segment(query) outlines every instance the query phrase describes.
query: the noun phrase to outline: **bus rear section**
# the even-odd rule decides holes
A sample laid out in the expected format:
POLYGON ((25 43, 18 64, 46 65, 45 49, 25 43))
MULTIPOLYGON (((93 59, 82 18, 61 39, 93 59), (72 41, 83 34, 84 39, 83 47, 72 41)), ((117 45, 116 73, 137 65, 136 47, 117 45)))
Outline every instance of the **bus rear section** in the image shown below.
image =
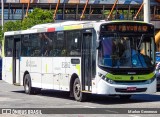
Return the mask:
POLYGON ((154 28, 152 25, 138 22, 127 22, 123 24, 119 22, 113 22, 115 23, 102 24, 100 27, 100 33, 99 40, 100 42, 98 52, 98 67, 97 82, 97 93, 100 94, 104 94, 117 95, 129 97, 133 94, 152 93, 156 92, 156 79, 154 69, 155 71, 155 51, 154 32, 154 28))

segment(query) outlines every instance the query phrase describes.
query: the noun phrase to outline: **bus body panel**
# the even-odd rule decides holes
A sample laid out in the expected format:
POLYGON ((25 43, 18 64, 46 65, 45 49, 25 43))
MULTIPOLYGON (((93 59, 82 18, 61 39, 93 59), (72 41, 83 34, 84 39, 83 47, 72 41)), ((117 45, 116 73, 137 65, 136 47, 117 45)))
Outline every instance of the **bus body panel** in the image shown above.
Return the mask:
POLYGON ((41 65, 42 67, 41 62, 41 57, 31 57, 30 61, 29 62, 29 66, 31 67, 30 70, 31 70, 30 73, 31 80, 33 88, 34 87, 42 88, 41 87, 41 65))
POLYGON ((76 74, 78 77, 81 83, 81 57, 66 57, 66 71, 65 72, 67 77, 65 77, 69 79, 68 82, 68 87, 70 82, 70 81, 73 74, 76 74))
POLYGON ((97 94, 106 94, 111 95, 118 94, 116 95, 123 94, 142 94, 142 93, 146 94, 155 93, 156 91, 156 79, 150 84, 133 85, 124 85, 110 84, 105 81, 101 79, 98 83, 97 88, 97 94), (140 92, 136 91, 138 92, 134 91, 136 92, 131 92, 127 91, 129 92, 126 91, 128 87, 134 88, 135 87, 137 89, 142 89, 147 88, 146 91, 140 92), (115 90, 116 88, 119 89, 123 89, 127 92, 118 92, 115 90))
POLYGON ((54 89, 59 90, 61 89, 62 90, 68 89, 69 88, 68 83, 68 78, 65 78, 65 69, 63 65, 65 62, 65 57, 53 57, 53 73, 54 85, 54 89))
POLYGON ((30 74, 31 70, 30 72, 30 67, 29 63, 30 61, 30 57, 20 57, 20 84, 23 85, 23 79, 25 76, 24 77, 25 72, 29 72, 30 74))
POLYGON ((53 67, 54 63, 53 65, 52 58, 50 57, 42 57, 41 61, 42 63, 42 88, 44 88, 53 89, 54 85, 54 83, 53 80, 54 82, 53 77, 53 70, 52 72, 53 67))
POLYGON ((7 57, 3 58, 3 74, 2 72, 3 76, 2 79, 7 82, 11 84, 13 84, 13 74, 12 69, 13 65, 12 67, 12 61, 13 61, 12 57, 7 57))
POLYGON ((20 60, 18 59, 16 59, 16 81, 17 85, 20 85, 20 60))
POLYGON ((2 80, 6 81, 6 70, 5 65, 6 67, 5 63, 6 57, 3 57, 2 60, 2 80))

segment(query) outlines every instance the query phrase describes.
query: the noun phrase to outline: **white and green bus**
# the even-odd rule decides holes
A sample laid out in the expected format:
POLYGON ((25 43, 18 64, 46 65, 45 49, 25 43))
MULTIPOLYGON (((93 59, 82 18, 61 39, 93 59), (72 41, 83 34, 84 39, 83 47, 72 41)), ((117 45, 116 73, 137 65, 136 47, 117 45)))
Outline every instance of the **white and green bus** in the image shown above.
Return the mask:
POLYGON ((35 26, 27 30, 5 32, 3 65, 2 75, 3 80, 9 83, 17 85, 23 85, 24 89, 27 94, 37 93, 42 89, 49 89, 65 91, 69 91, 71 96, 74 96, 75 100, 82 101, 85 99, 86 93, 94 94, 115 95, 125 98, 130 98, 134 94, 147 94, 156 92, 156 80, 154 71, 155 69, 155 49, 154 30, 154 26, 151 24, 135 21, 65 21, 67 22, 42 24, 35 26))

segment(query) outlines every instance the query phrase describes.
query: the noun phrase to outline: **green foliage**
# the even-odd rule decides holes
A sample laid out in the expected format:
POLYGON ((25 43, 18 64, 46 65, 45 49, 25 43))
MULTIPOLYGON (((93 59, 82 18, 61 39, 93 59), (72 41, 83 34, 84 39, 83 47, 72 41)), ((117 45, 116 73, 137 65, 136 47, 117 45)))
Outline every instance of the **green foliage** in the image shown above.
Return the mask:
POLYGON ((35 8, 29 15, 28 13, 28 17, 25 17, 22 22, 22 29, 27 29, 37 24, 40 24, 53 22, 53 12, 50 10, 43 10, 39 8, 35 8))
POLYGON ((21 21, 14 21, 16 22, 12 21, 9 21, 5 23, 4 26, 4 32, 11 31, 21 30, 21 21))
MULTIPOLYGON (((4 31, 0 30, 0 43, 2 41, 3 37, 3 32, 4 31)), ((0 26, 0 29, 2 29, 2 26, 0 26)))

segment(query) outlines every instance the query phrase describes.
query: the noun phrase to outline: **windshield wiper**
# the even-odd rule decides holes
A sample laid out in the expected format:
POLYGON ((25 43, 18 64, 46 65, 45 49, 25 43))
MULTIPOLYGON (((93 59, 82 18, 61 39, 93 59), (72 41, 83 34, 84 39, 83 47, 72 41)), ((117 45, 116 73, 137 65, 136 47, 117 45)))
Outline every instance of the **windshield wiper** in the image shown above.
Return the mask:
POLYGON ((143 40, 144 36, 144 34, 142 34, 138 47, 137 46, 138 50, 139 50, 143 40))

